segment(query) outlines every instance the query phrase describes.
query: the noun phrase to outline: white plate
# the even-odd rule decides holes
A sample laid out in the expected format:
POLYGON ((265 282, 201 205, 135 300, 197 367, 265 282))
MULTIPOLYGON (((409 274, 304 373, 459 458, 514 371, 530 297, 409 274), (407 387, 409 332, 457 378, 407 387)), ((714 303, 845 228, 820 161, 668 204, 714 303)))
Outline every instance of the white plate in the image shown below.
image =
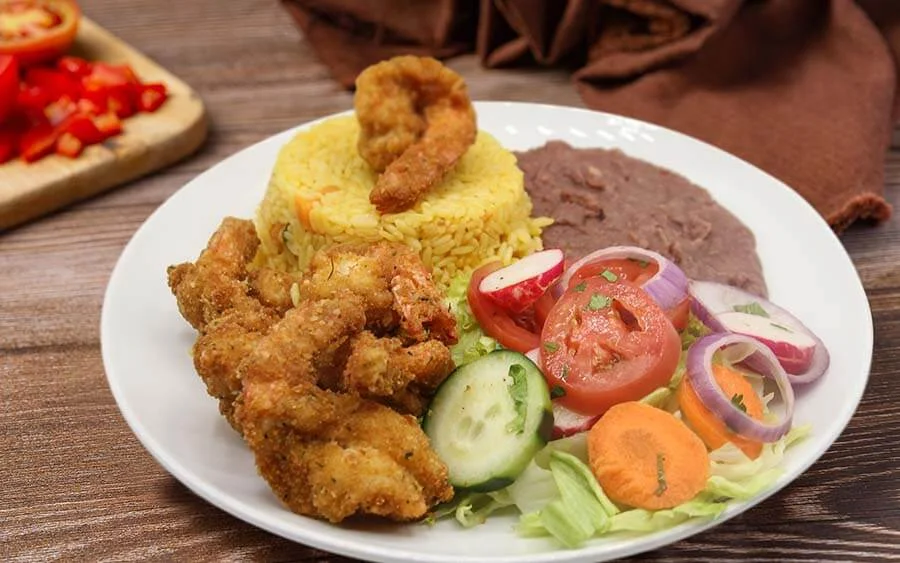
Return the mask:
POLYGON ((670 130, 598 112, 533 104, 477 103, 479 126, 496 136, 509 150, 535 147, 555 138, 581 146, 619 147, 627 153, 678 172, 703 187, 754 231, 771 298, 795 313, 824 340, 831 353, 830 373, 799 393, 795 422, 812 424, 813 436, 789 451, 784 474, 774 488, 750 502, 736 504, 714 522, 691 522, 663 532, 632 538, 598 539, 578 550, 563 550, 546 539, 523 539, 514 535, 514 516, 498 517, 473 530, 464 530, 449 520, 434 525, 394 525, 341 528, 294 514, 283 507, 255 471, 253 456, 216 410, 217 405, 194 372, 189 352, 195 333, 181 318, 166 283, 166 266, 195 258, 225 214, 251 218, 261 199, 278 150, 296 131, 287 131, 239 152, 193 180, 162 205, 143 225, 128 244, 112 274, 103 305, 101 332, 103 357, 109 384, 125 419, 144 446, 173 475, 204 499, 237 517, 276 534, 330 552, 376 561, 460 562, 471 561, 511 562, 600 561, 654 549, 707 529, 747 509, 788 484, 810 466, 839 436, 858 405, 869 374, 873 340, 871 317, 866 296, 851 261, 829 227, 798 195, 770 176, 727 153, 670 130))

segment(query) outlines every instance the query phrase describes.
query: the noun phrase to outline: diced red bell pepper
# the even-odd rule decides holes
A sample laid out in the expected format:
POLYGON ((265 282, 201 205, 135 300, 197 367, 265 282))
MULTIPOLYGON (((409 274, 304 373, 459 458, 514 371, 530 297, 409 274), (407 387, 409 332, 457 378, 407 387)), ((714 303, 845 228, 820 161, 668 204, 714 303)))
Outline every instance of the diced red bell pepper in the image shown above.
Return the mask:
POLYGON ((51 125, 55 126, 61 123, 78 110, 77 105, 72 99, 67 96, 63 96, 49 104, 44 109, 44 114, 51 125))
POLYGON ((84 148, 84 143, 71 133, 62 133, 59 137, 56 144, 56 152, 61 155, 71 158, 75 158, 80 155, 84 148))
POLYGON ((100 90, 107 88, 138 84, 139 82, 131 68, 126 65, 114 65, 100 62, 96 62, 93 66, 90 73, 82 78, 82 86, 86 89, 100 90))
POLYGON ((97 128, 106 138, 120 134, 123 130, 122 121, 113 113, 104 113, 93 118, 94 123, 97 128))
POLYGON ((137 111, 131 91, 130 87, 116 87, 108 90, 107 95, 107 109, 121 118, 126 118, 134 115, 137 111))
POLYGON ((76 113, 60 124, 58 129, 61 134, 70 134, 74 136, 85 145, 89 145, 99 143, 109 136, 102 133, 94 122, 92 116, 80 113, 76 113))
POLYGON ((140 86, 139 94, 137 104, 139 110, 143 112, 154 112, 164 103, 167 98, 167 90, 164 84, 158 83, 148 83, 140 86))
POLYGON ((103 112, 99 106, 90 100, 85 98, 80 98, 77 103, 78 112, 82 114, 93 116, 98 115, 103 112))
POLYGON ((39 87, 22 84, 16 98, 16 107, 20 110, 30 114, 42 114, 45 107, 54 100, 50 93, 39 87))
POLYGON ((0 164, 8 161, 15 157, 17 150, 17 133, 11 129, 3 128, 5 129, 0 129, 0 164))
POLYGON ((41 124, 25 131, 19 140, 19 152, 23 160, 27 162, 33 162, 49 154, 53 151, 58 136, 56 130, 51 126, 47 124, 41 124))
POLYGON ((60 71, 52 68, 42 67, 34 67, 28 69, 25 74, 24 83, 27 85, 43 89, 49 94, 52 99, 56 99, 63 96, 67 96, 73 99, 79 99, 81 91, 81 85, 79 81, 60 71))
POLYGON ((70 56, 63 56, 57 62, 57 68, 62 71, 68 74, 79 78, 90 74, 92 69, 92 64, 86 60, 78 57, 70 56))

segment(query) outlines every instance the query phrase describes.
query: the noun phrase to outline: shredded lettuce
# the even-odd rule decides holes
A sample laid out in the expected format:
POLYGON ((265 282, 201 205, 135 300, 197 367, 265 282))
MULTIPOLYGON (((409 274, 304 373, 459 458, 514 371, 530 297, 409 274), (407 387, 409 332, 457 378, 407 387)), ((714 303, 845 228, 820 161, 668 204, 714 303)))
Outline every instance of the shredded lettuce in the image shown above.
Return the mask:
POLYGON ((681 334, 682 346, 682 350, 686 351, 696 340, 710 333, 710 329, 703 324, 693 313, 690 313, 687 325, 681 334))
POLYGON ((456 366, 460 366, 471 362, 491 352, 499 347, 495 340, 485 335, 470 310, 467 299, 467 292, 470 276, 459 274, 452 280, 447 292, 446 303, 451 313, 456 317, 459 336, 458 343, 451 348, 451 356, 456 366))
POLYGON ((633 509, 622 512, 612 517, 611 522, 610 532, 650 532, 665 529, 682 523, 692 518, 714 518, 727 508, 727 503, 719 499, 713 494, 704 491, 691 500, 670 509, 656 510, 633 509))
POLYGON ((586 433, 551 442, 535 456, 520 476, 507 488, 490 493, 476 493, 465 495, 454 505, 436 516, 453 514, 458 522, 465 527, 470 527, 484 522, 489 515, 502 508, 515 506, 521 515, 515 531, 523 537, 551 536, 563 546, 574 548, 595 537, 613 533, 644 533, 662 530, 696 518, 716 518, 725 510, 731 500, 748 500, 771 486, 782 474, 781 466, 786 448, 810 434, 810 426, 794 428, 778 442, 764 445, 759 457, 752 461, 736 446, 728 444, 710 453, 710 476, 704 489, 695 498, 671 509, 651 510, 633 508, 624 510, 609 499, 587 465, 586 433))

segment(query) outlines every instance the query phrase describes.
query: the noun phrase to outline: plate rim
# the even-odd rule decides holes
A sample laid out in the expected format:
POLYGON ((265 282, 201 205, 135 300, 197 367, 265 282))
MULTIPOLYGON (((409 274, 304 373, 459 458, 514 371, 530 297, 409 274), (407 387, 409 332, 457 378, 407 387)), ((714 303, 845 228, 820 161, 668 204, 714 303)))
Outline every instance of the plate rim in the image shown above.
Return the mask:
POLYGON ((375 544, 358 547, 358 543, 344 543, 341 539, 309 529, 301 540, 284 527, 271 522, 254 507, 219 494, 203 479, 194 479, 192 473, 164 450, 131 410, 120 381, 112 375, 113 363, 108 344, 111 312, 115 295, 114 284, 120 278, 131 254, 136 252, 136 241, 152 223, 170 207, 175 206, 191 186, 245 152, 262 150, 263 146, 294 135, 298 132, 332 118, 353 113, 352 109, 326 115, 288 128, 234 151, 183 184, 162 202, 137 228, 119 255, 107 281, 100 316, 100 344, 105 376, 117 408, 140 444, 170 475, 205 501, 236 518, 289 541, 340 555, 375 561, 418 561, 436 563, 489 561, 493 563, 526 563, 568 561, 595 561, 597 556, 614 558, 648 552, 709 530, 752 508, 781 491, 809 469, 829 450, 845 431, 859 406, 870 379, 874 340, 874 325, 867 294, 853 262, 840 240, 823 219, 800 194, 772 175, 735 155, 697 138, 653 123, 617 114, 584 108, 553 104, 507 101, 475 101, 476 112, 489 111, 494 107, 517 108, 541 107, 546 110, 582 113, 623 120, 627 123, 649 126, 677 137, 680 142, 699 143, 706 150, 715 151, 745 166, 749 166, 785 191, 817 219, 828 232, 852 271, 854 284, 863 297, 865 322, 865 330, 861 337, 866 345, 862 355, 864 379, 857 394, 843 404, 852 404, 835 428, 837 433, 827 438, 825 447, 808 456, 794 471, 782 475, 777 482, 748 501, 733 501, 720 517, 704 521, 690 521, 662 531, 642 536, 638 547, 625 546, 616 553, 598 553, 591 548, 599 544, 590 544, 578 549, 484 558, 456 555, 421 553, 402 548, 388 548, 375 544))

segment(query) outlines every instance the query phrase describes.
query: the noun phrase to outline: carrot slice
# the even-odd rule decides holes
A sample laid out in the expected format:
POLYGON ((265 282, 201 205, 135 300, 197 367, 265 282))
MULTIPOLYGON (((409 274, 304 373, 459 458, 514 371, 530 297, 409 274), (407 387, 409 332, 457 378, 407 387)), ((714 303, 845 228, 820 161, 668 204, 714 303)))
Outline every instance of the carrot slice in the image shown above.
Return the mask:
POLYGON ((709 472, 709 457, 703 442, 681 421, 670 413, 639 402, 624 402, 611 407, 588 433, 588 456, 592 471, 608 496, 615 502, 626 506, 654 510, 674 507, 691 499, 705 487, 709 472))
MULTIPOLYGON (((677 397, 682 414, 688 424, 712 451, 731 441, 751 459, 757 458, 761 452, 762 443, 745 438, 728 429, 722 420, 704 406, 686 377, 678 387, 677 397)), ((763 415, 763 406, 761 400, 745 377, 735 370, 720 364, 714 364, 713 369, 714 378, 721 389, 734 403, 743 405, 748 415, 759 421, 763 415)))

